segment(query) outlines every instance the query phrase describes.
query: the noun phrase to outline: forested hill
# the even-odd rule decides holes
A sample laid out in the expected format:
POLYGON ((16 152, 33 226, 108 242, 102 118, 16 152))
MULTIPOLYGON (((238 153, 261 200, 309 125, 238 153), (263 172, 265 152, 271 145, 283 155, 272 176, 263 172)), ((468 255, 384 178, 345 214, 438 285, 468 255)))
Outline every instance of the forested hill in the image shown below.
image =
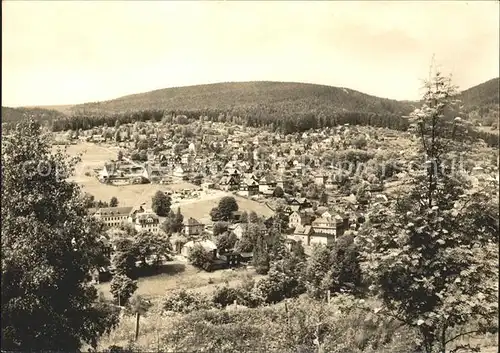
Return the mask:
MULTIPOLYGON (((56 131, 68 129, 86 129, 106 123, 110 126, 118 120, 123 123, 153 119, 159 121, 166 115, 184 115, 190 119, 197 119, 202 115, 213 121, 229 121, 256 127, 267 127, 287 133, 307 130, 311 128, 321 128, 345 123, 385 127, 404 131, 408 125, 406 119, 401 118, 418 106, 418 102, 391 100, 368 95, 351 89, 312 84, 261 81, 257 82, 221 83, 163 89, 121 97, 113 100, 75 105, 71 107, 65 106, 58 111, 56 106, 36 108, 2 108, 2 122, 15 121, 26 112, 37 113, 41 120, 52 120, 52 128, 56 131), (64 112, 71 112, 72 116, 65 118, 64 112)), ((485 117, 495 113, 491 108, 498 104, 498 78, 469 89, 461 93, 467 112, 474 114, 476 119, 482 122, 485 117)))
POLYGON ((40 121, 50 121, 54 119, 63 118, 67 115, 57 110, 52 109, 40 108, 15 108, 5 107, 1 106, 1 117, 2 123, 7 123, 16 122, 23 119, 26 116, 32 116, 36 119, 40 121))
POLYGON ((500 89, 500 78, 495 78, 478 85, 477 85, 462 92, 461 95, 462 104, 469 109, 473 110, 474 109, 488 108, 499 109, 500 89))
POLYGON ((108 101, 96 103, 88 103, 74 106, 72 110, 92 112, 120 112, 134 110, 156 109, 167 110, 189 110, 218 109, 235 110, 247 112, 264 110, 268 113, 286 113, 291 112, 302 113, 317 112, 350 111, 380 113, 398 113, 407 111, 409 105, 406 103, 372 96, 348 89, 321 85, 300 83, 268 82, 258 82, 222 83, 162 89, 149 92, 131 95, 108 101))
POLYGON ((460 99, 470 119, 484 126, 489 126, 498 132, 498 122, 500 111, 500 79, 496 78, 473 87, 462 92, 460 99))

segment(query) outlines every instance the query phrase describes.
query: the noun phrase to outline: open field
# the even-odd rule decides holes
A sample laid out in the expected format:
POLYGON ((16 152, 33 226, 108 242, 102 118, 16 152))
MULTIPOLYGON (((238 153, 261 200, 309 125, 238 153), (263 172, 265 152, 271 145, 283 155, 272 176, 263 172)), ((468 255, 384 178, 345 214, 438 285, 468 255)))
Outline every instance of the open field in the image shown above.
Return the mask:
MULTIPOLYGON (((246 276, 250 276, 256 279, 263 277, 257 274, 252 270, 247 270, 243 268, 232 270, 218 270, 210 273, 196 268, 184 261, 180 260, 169 262, 162 274, 146 277, 139 278, 138 283, 138 288, 136 293, 144 297, 155 301, 164 296, 167 292, 179 289, 193 290, 202 293, 211 293, 216 287, 222 285, 225 281, 231 286, 235 286, 240 283, 246 276)), ((102 292, 107 299, 112 299, 110 288, 110 282, 105 282, 97 285, 97 289, 102 292)))
MULTIPOLYGON (((103 167, 105 161, 115 159, 118 151, 117 147, 102 146, 89 143, 79 143, 79 144, 67 146, 66 153, 71 156, 75 156, 81 153, 81 162, 76 166, 75 175, 69 179, 81 185, 83 190, 95 196, 96 200, 108 201, 114 196, 118 198, 120 205, 125 206, 137 206, 145 204, 146 208, 150 208, 153 195, 158 191, 176 191, 184 189, 197 189, 198 187, 190 183, 184 182, 166 185, 150 184, 123 185, 123 186, 106 185, 99 182, 93 175, 94 169, 103 167), (91 172, 90 176, 84 175, 91 172)), ((212 208, 216 206, 221 198, 225 196, 234 196, 230 193, 211 189, 210 193, 201 196, 201 198, 180 200, 172 205, 173 210, 179 207, 185 218, 192 217, 204 222, 210 220, 209 213, 212 208)), ((254 211, 260 215, 269 216, 273 213, 268 207, 263 204, 237 196, 235 197, 241 210, 249 212, 254 211)), ((54 146, 55 151, 59 146, 54 146)))
POLYGON ((498 134, 499 134, 499 130, 498 127, 496 128, 489 126, 479 126, 481 127, 475 127, 480 131, 489 133, 498 134))
POLYGON ((239 210, 249 212, 254 211, 259 215, 270 216, 274 213, 264 204, 258 203, 258 202, 234 195, 230 193, 219 192, 212 197, 208 197, 197 200, 187 200, 187 201, 172 205, 173 208, 180 207, 182 214, 186 217, 192 217, 202 222, 206 222, 210 221, 209 213, 213 207, 217 206, 221 198, 225 196, 234 196, 239 206, 239 210))

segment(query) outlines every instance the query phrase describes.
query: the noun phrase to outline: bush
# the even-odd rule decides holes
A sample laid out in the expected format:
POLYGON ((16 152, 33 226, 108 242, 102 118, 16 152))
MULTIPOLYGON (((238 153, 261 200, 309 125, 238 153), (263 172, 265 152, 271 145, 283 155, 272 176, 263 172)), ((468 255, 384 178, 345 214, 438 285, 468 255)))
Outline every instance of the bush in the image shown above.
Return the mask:
POLYGON ((168 312, 183 313, 190 313, 190 312, 204 309, 208 309, 212 307, 212 303, 205 298, 199 293, 187 291, 184 289, 182 289, 171 293, 166 296, 163 301, 163 310, 168 312))
POLYGON ((234 303, 234 301, 238 299, 238 294, 239 294, 237 289, 226 286, 222 286, 224 287, 217 287, 213 294, 212 301, 217 307, 225 307, 234 303))
POLYGON ((125 275, 120 274, 116 274, 113 278, 110 284, 112 294, 115 299, 119 304, 119 305, 124 306, 128 301, 136 290, 137 288, 137 282, 131 279, 125 275))
POLYGON ((168 347, 175 351, 238 352, 248 353, 258 351, 276 353, 297 351, 306 352, 318 352, 315 340, 317 334, 323 352, 342 353, 396 352, 406 353, 415 352, 414 333, 404 328, 399 327, 399 323, 354 308, 340 312, 338 306, 312 300, 294 299, 285 305, 262 307, 252 310, 240 310, 232 311, 222 310, 193 312, 176 320, 171 329, 166 329, 162 338, 163 350, 168 347))
POLYGON ((212 263, 212 259, 210 253, 205 250, 201 245, 197 244, 190 249, 188 256, 188 261, 194 266, 201 269, 205 269, 209 267, 212 263))
POLYGON ((216 222, 213 227, 213 235, 216 236, 222 234, 228 230, 228 227, 229 223, 225 222, 216 222))

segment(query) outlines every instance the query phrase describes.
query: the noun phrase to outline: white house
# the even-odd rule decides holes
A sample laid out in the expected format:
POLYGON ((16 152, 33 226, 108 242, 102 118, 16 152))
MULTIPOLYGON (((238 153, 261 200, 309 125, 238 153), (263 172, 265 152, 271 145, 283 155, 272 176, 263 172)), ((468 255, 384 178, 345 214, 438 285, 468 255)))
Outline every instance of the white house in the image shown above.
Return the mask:
POLYGON ((194 241, 190 241, 183 245, 181 249, 181 253, 184 257, 188 257, 191 249, 198 245, 202 246, 204 250, 212 253, 215 255, 216 250, 217 252, 217 247, 215 243, 210 240, 198 240, 194 241))
POLYGON ((109 227, 118 226, 123 223, 126 222, 133 208, 131 207, 108 207, 106 208, 100 208, 94 213, 94 217, 102 221, 109 227))
POLYGON ((146 212, 142 213, 138 213, 132 216, 132 222, 135 228, 138 232, 143 231, 147 231, 155 233, 159 232, 160 229, 159 218, 155 213, 151 212, 146 212))
POLYGON ((203 232, 204 228, 204 224, 201 223, 195 219, 191 217, 185 222, 184 227, 184 232, 187 237, 199 235, 203 232))
POLYGON ((185 172, 181 165, 179 165, 174 169, 173 174, 174 176, 178 178, 183 178, 185 176, 185 172))
POLYGON ((238 239, 241 239, 242 236, 244 231, 244 226, 240 223, 236 223, 238 224, 232 224, 228 226, 228 230, 235 234, 238 239))

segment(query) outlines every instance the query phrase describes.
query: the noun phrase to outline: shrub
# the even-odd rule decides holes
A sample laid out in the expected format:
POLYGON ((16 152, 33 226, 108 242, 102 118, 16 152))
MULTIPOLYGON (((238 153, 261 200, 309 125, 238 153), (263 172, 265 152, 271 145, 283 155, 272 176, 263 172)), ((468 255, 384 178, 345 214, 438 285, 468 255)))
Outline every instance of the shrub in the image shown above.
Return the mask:
POLYGON ((406 353, 415 352, 413 341, 415 337, 413 332, 399 326, 398 322, 382 318, 353 307, 345 311, 339 311, 339 307, 312 300, 293 299, 286 306, 279 305, 248 310, 229 311, 225 310, 203 311, 193 312, 176 320, 171 329, 166 329, 162 339, 162 349, 168 348, 175 351, 238 352, 248 353, 258 351, 274 353, 283 352, 314 352, 319 351, 314 339, 319 340, 323 352, 341 353, 396 352, 406 353))
POLYGON ((188 256, 188 259, 191 264, 196 267, 202 269, 208 268, 212 262, 212 259, 210 253, 205 250, 201 245, 197 244, 190 249, 188 256))
POLYGON ((238 299, 238 294, 239 294, 237 289, 226 286, 222 286, 224 287, 217 287, 213 294, 212 301, 217 307, 225 307, 234 303, 234 301, 238 299))
POLYGON ((116 274, 113 278, 110 284, 112 294, 119 304, 120 305, 124 306, 128 301, 136 290, 137 288, 137 282, 122 274, 116 274))
POLYGON ((167 294, 163 301, 163 310, 168 312, 183 313, 190 313, 190 312, 204 309, 208 309, 212 307, 211 303, 199 293, 195 292, 187 291, 184 289, 183 289, 167 294))

